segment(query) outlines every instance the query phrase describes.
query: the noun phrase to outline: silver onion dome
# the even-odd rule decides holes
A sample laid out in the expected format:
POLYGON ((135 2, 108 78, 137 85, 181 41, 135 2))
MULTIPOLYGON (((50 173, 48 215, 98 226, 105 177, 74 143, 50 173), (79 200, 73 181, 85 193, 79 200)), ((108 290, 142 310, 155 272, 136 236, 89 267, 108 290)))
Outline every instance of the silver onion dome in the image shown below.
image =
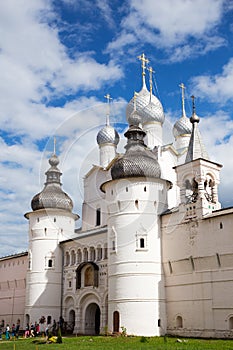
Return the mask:
POLYGON ((105 125, 105 127, 104 127, 98 132, 97 137, 97 142, 99 146, 107 143, 111 143, 115 145, 117 145, 119 142, 119 135, 117 131, 111 126, 109 125, 105 125))
POLYGON ((186 117, 186 115, 184 115, 178 120, 177 120, 173 127, 173 134, 175 138, 185 135, 191 135, 192 129, 192 125, 189 118, 186 117))
POLYGON ((128 139, 126 147, 126 152, 123 156, 116 160, 111 169, 111 175, 113 180, 122 178, 135 177, 145 177, 160 178, 161 174, 160 167, 155 154, 151 150, 147 149, 145 145, 143 139, 146 133, 138 126, 130 126, 125 135, 128 139))
MULTIPOLYGON (((145 85, 137 95, 136 106, 137 104, 137 111, 141 118, 141 123, 143 124, 154 121, 163 124, 165 118, 163 108, 161 103, 157 97, 149 92, 146 87, 145 85)), ((127 121, 129 120, 130 116, 134 109, 134 98, 132 98, 128 104, 126 108, 126 115, 127 121)))
POLYGON ((39 193, 34 196, 31 202, 31 206, 33 211, 50 208, 57 209, 62 209, 71 212, 73 208, 73 203, 71 198, 62 190, 61 185, 60 178, 62 174, 57 167, 59 160, 57 156, 54 153, 49 160, 49 164, 52 165, 46 173, 46 182, 43 190, 39 193))

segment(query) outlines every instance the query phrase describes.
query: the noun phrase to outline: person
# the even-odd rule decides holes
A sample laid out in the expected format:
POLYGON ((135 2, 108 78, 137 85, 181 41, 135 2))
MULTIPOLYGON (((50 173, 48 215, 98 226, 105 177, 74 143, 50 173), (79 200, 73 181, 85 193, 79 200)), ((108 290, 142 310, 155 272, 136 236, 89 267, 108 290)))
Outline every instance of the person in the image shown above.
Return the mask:
POLYGON ((6 326, 5 336, 6 340, 9 340, 10 338, 10 328, 8 323, 6 326))
POLYGON ((2 339, 2 326, 0 324, 0 342, 2 339))
POLYGON ((55 320, 53 320, 52 331, 52 335, 55 336, 56 334, 57 325, 55 320))
POLYGON ((15 330, 15 335, 18 340, 19 335, 20 323, 18 320, 17 323, 15 330))
POLYGON ((35 322, 35 335, 38 336, 39 336, 40 331, 40 327, 39 323, 35 322))
POLYGON ((15 324, 12 325, 11 334, 12 338, 14 339, 16 331, 16 329, 15 324))
POLYGON ((30 336, 29 325, 28 323, 27 323, 24 336, 26 338, 30 336))
POLYGON ((35 336, 35 328, 33 323, 31 323, 30 330, 30 336, 33 337, 35 336))

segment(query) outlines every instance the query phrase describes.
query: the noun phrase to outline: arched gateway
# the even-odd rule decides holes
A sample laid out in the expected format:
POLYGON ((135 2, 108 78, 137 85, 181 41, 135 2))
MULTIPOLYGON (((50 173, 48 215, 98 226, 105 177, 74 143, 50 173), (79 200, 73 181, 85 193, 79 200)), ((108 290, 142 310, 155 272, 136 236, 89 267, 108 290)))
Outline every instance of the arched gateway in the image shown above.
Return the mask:
POLYGON ((100 332, 100 310, 99 306, 95 303, 90 303, 87 307, 85 313, 85 334, 92 335, 98 335, 100 332))

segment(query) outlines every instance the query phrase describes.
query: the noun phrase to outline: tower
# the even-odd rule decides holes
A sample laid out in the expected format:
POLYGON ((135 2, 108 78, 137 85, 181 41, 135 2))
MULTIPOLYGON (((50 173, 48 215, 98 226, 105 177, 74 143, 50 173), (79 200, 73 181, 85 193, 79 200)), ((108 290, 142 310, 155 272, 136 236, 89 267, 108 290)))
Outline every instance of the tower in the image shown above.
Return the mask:
POLYGON ((102 185, 102 189, 106 194, 109 215, 108 224, 108 244, 109 250, 108 265, 109 297, 108 310, 108 331, 119 332, 120 328, 125 327, 128 334, 151 336, 159 335, 166 332, 166 319, 164 281, 161 259, 161 238, 159 214, 167 208, 167 191, 170 187, 170 182, 162 179, 160 167, 155 153, 146 147, 143 140, 146 134, 139 126, 140 118, 134 110, 131 114, 129 128, 125 134, 127 141, 125 154, 117 159, 111 168, 112 179, 102 185))
POLYGON ((57 321, 61 315, 62 281, 63 254, 59 242, 72 236, 74 232, 74 222, 78 219, 78 215, 72 213, 73 205, 71 198, 62 190, 60 181, 61 173, 57 167, 60 162, 54 151, 54 153, 49 160, 50 167, 46 173, 46 182, 43 190, 34 196, 31 202, 32 212, 26 213, 25 216, 29 221, 29 257, 27 275, 27 282, 25 304, 26 323, 34 322, 38 322, 42 316, 46 316, 46 321, 49 325, 54 319, 57 321))
POLYGON ((195 107, 194 96, 192 96, 193 102, 193 112, 190 121, 192 125, 192 131, 186 156, 185 163, 176 167, 177 177, 177 181, 180 191, 181 204, 186 208, 185 215, 186 219, 193 219, 197 217, 201 217, 212 212, 214 210, 220 209, 221 206, 218 200, 218 192, 219 176, 221 165, 211 161, 210 160, 201 136, 198 126, 200 119, 196 114, 195 107))

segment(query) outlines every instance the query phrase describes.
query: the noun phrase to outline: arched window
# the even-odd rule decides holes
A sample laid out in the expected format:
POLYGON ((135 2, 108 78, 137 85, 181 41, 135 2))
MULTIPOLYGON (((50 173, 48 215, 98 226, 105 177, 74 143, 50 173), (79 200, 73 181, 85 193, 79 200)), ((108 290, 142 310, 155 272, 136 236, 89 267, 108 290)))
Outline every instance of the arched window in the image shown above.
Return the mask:
POLYGON ((78 249, 77 256, 77 262, 80 263, 82 262, 82 253, 81 249, 78 249))
POLYGON ((53 261, 54 260, 50 259, 48 261, 48 267, 51 268, 53 267, 53 261))
POLYGON ((95 248, 94 247, 90 247, 90 261, 95 261, 96 257, 95 256, 95 248))
POLYGON ((76 257, 75 252, 76 251, 72 250, 71 255, 71 265, 74 265, 76 262, 76 257))
POLYGON ((93 286, 94 284, 94 270, 92 266, 88 266, 85 271, 84 281, 84 285, 85 287, 88 286, 93 286))
POLYGON ((102 260, 102 250, 101 246, 98 246, 97 249, 97 259, 98 261, 102 260))
POLYGON ((66 252, 66 257, 65 262, 66 266, 70 265, 70 256, 69 252, 66 252))
POLYGON ((233 317, 232 315, 229 319, 229 330, 233 330, 233 317))
POLYGON ((87 248, 84 248, 83 253, 84 258, 84 262, 87 262, 88 260, 88 252, 87 248))
POLYGON ((179 328, 183 328, 183 320, 181 316, 177 316, 176 321, 176 327, 179 328))

